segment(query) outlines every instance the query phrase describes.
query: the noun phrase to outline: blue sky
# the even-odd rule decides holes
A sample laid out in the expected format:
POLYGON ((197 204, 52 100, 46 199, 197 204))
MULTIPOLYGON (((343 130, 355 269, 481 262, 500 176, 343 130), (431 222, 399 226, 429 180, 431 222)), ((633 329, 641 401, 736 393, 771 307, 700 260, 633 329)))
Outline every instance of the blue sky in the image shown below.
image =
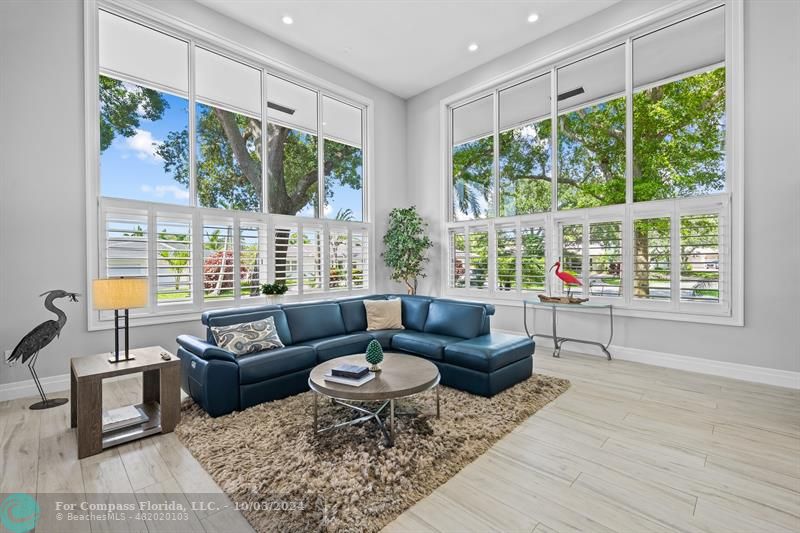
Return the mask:
POLYGON ((188 100, 162 92, 162 94, 170 106, 165 111, 161 120, 153 121, 142 119, 135 135, 131 137, 116 136, 110 147, 100 155, 101 195, 121 198, 172 203, 187 205, 191 204, 188 188, 175 181, 171 173, 165 173, 162 161, 155 152, 155 144, 162 143, 170 131, 180 131, 187 128, 188 120, 188 100))
MULTIPOLYGON (((163 161, 156 153, 156 146, 165 140, 169 132, 185 130, 188 124, 188 103, 186 99, 165 93, 161 93, 169 105, 160 120, 152 121, 142 118, 134 136, 130 137, 117 136, 112 143, 100 156, 101 192, 102 196, 185 205, 191 205, 190 195, 187 187, 177 182, 171 173, 164 172, 163 161)), ((355 220, 362 220, 362 191, 336 184, 333 188, 333 197, 325 210, 325 216, 333 218, 340 209, 351 208, 355 220)), ((308 216, 313 213, 310 205, 299 214, 308 216)))

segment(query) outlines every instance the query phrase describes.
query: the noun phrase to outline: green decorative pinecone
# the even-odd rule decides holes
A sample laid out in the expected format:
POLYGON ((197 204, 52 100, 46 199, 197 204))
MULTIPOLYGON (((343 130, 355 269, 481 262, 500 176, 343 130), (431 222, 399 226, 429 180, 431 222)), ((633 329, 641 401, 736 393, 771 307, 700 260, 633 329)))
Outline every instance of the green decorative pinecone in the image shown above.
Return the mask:
POLYGON ((378 369, 378 365, 383 361, 383 352, 382 348, 380 344, 377 340, 371 340, 367 347, 366 354, 366 361, 372 365, 371 370, 375 371, 378 369))

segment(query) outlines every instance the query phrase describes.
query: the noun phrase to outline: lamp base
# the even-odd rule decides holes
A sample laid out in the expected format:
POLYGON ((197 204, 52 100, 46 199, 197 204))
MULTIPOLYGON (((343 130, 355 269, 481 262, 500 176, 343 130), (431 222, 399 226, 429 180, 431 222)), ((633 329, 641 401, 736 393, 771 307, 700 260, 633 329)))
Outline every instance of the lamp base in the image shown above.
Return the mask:
POLYGON ((114 355, 115 354, 111 354, 109 357, 108 362, 111 363, 119 363, 127 361, 135 360, 135 356, 130 356, 126 358, 121 358, 117 359, 114 355))
POLYGON ((66 404, 69 400, 65 398, 51 398, 41 401, 37 402, 29 406, 29 409, 34 410, 40 410, 47 409, 55 407, 66 404))

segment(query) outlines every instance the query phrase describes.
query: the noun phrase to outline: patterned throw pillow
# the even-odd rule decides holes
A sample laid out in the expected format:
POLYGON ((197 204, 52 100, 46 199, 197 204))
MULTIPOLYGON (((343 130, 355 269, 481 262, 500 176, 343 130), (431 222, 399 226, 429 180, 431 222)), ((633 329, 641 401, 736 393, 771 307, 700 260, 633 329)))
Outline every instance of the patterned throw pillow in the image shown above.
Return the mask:
POLYGON ((211 327, 212 332, 218 346, 233 353, 238 356, 250 353, 285 347, 277 332, 273 317, 269 317, 253 322, 236 324, 228 326, 211 327))

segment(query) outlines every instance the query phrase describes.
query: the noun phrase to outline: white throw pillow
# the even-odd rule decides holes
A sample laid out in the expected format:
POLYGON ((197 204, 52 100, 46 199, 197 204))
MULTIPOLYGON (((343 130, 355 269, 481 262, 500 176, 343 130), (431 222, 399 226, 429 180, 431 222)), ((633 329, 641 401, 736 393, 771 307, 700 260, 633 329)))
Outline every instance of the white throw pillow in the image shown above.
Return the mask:
POLYGON ((367 330, 370 331, 390 329, 405 329, 402 323, 402 308, 400 299, 394 299, 390 300, 363 300, 367 318, 367 330))
POLYGON ((275 327, 274 318, 270 316, 262 320, 225 326, 212 327, 212 333, 218 346, 233 353, 238 356, 245 354, 284 347, 275 327))

